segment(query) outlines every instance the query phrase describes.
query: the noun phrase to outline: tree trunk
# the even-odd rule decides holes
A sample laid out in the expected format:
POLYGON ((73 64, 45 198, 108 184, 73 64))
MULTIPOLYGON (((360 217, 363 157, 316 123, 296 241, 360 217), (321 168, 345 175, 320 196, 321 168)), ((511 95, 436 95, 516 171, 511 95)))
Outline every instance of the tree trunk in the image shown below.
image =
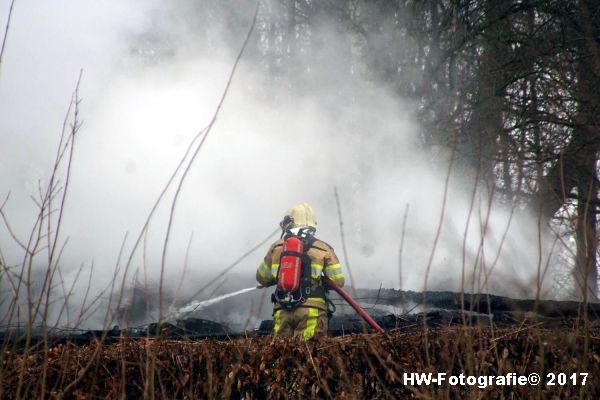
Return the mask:
POLYGON ((598 154, 600 150, 600 121, 596 118, 600 112, 600 46, 597 38, 600 38, 600 22, 597 17, 593 20, 590 11, 599 9, 600 2, 596 0, 578 0, 578 20, 582 40, 578 40, 579 60, 577 67, 578 84, 577 93, 579 104, 578 126, 576 130, 580 131, 580 135, 587 139, 587 145, 582 150, 577 162, 576 178, 578 190, 577 201, 577 255, 575 275, 578 285, 578 290, 584 300, 594 301, 598 299, 598 276, 597 261, 598 239, 597 220, 598 198, 598 178, 597 174, 598 154))
POLYGON ((481 169, 480 176, 488 182, 495 182, 494 173, 494 162, 497 151, 497 141, 503 130, 502 112, 505 104, 504 95, 505 78, 503 73, 502 64, 507 58, 507 51, 504 36, 509 34, 509 26, 502 17, 510 2, 506 0, 498 1, 489 0, 485 2, 486 11, 485 16, 488 28, 483 36, 481 60, 478 71, 478 92, 471 117, 466 128, 467 133, 466 142, 458 151, 472 161, 476 167, 481 169))

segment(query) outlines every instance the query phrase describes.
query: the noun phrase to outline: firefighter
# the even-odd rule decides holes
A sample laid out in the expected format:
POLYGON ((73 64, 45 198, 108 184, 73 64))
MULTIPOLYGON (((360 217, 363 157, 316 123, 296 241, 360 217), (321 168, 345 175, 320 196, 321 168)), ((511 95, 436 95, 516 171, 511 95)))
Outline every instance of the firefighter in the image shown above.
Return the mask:
POLYGON ((332 247, 314 236, 317 224, 314 211, 308 203, 301 203, 289 209, 280 224, 282 231, 282 238, 272 244, 256 273, 256 279, 263 286, 278 285, 272 297, 274 308, 273 315, 274 323, 273 332, 274 336, 291 336, 309 339, 317 335, 326 335, 328 330, 328 309, 327 294, 322 281, 323 275, 341 286, 345 283, 340 263, 332 247), (291 247, 301 244, 302 252, 291 247))

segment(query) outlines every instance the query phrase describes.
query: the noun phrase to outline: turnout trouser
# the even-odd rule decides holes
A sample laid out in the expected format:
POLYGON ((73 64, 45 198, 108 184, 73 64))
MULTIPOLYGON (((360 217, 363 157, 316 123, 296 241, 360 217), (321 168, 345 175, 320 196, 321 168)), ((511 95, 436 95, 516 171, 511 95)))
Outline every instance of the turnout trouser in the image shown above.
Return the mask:
POLYGON ((306 340, 318 335, 326 335, 328 330, 328 319, 326 311, 318 308, 305 306, 299 306, 291 310, 287 310, 279 309, 274 312, 274 319, 273 336, 302 337, 306 340))

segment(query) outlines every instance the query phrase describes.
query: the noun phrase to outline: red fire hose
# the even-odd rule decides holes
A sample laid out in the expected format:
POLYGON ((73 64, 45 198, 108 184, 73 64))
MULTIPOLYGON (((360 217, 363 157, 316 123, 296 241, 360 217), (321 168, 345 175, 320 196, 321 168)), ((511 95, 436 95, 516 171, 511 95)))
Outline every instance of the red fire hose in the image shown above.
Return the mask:
POLYGON ((375 322, 353 298, 345 291, 338 285, 333 281, 323 276, 323 281, 326 286, 335 291, 346 300, 363 319, 374 329, 382 333, 384 332, 384 329, 375 322))

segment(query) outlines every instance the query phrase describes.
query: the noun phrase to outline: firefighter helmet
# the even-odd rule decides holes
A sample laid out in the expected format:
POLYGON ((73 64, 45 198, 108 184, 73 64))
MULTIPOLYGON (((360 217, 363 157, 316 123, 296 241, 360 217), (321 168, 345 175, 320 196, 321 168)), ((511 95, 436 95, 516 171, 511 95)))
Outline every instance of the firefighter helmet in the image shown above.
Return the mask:
POLYGON ((307 203, 305 202, 294 206, 287 210, 281 223, 281 227, 285 230, 297 227, 301 227, 305 226, 315 228, 317 224, 314 209, 307 203))

